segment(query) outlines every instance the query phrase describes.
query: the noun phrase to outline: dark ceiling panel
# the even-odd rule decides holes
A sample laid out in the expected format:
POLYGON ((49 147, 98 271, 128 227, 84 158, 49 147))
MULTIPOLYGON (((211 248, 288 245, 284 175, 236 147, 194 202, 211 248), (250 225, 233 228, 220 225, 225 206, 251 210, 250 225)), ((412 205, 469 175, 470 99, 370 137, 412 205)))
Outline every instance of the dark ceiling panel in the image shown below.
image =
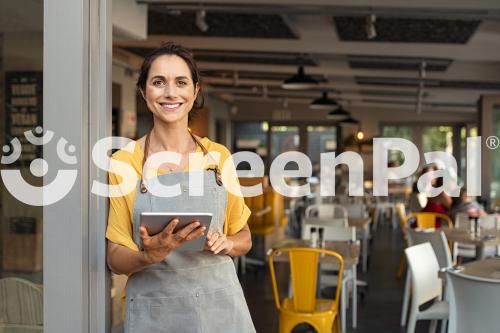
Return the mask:
POLYGON ((418 71, 420 68, 422 60, 426 62, 426 71, 434 71, 443 72, 447 70, 453 59, 426 59, 411 57, 395 57, 373 56, 352 56, 352 55, 348 57, 348 62, 351 68, 358 69, 404 70, 413 70, 418 71))
MULTIPOLYGON (((478 106, 476 104, 466 103, 454 103, 436 102, 424 103, 426 102, 423 103, 424 106, 437 107, 447 107, 470 108, 474 108, 478 106)), ((416 99, 414 102, 410 101, 399 101, 389 100, 369 99, 362 99, 362 101, 367 103, 382 104, 406 105, 415 105, 416 101, 416 99)))
MULTIPOLYGON (((193 50, 194 57, 196 61, 235 63, 260 64, 285 65, 291 65, 318 66, 318 62, 309 55, 304 54, 290 53, 253 52, 249 51, 231 51, 193 50)), ((146 56, 150 52, 154 50, 153 48, 126 47, 124 49, 142 57, 146 56)))
POLYGON ((262 38, 271 38, 294 39, 298 38, 288 26, 280 15, 235 14, 231 13, 211 12, 207 9, 205 20, 209 28, 206 32, 202 32, 197 26, 195 22, 196 18, 196 13, 186 11, 175 14, 171 14, 162 7, 155 6, 150 8, 148 14, 148 34, 153 35, 172 35, 195 36, 220 37, 262 38))
MULTIPOLYGON (((282 81, 294 74, 281 73, 263 72, 237 71, 238 77, 240 79, 270 80, 282 81)), ((202 76, 209 77, 232 78, 234 74, 234 71, 207 70, 201 72, 202 76)), ((327 80, 324 76, 320 75, 313 75, 307 74, 312 77, 321 83, 327 82, 327 80)))
POLYGON ((194 54, 197 61, 217 62, 234 63, 263 64, 286 65, 291 65, 318 66, 317 62, 309 56, 299 54, 275 53, 248 52, 222 51, 216 52, 212 51, 195 51, 194 54))
MULTIPOLYGON (((461 81, 443 80, 425 79, 423 84, 427 87, 455 88, 460 89, 483 90, 500 90, 500 82, 471 81, 461 81)), ((355 79, 356 83, 360 85, 368 85, 391 86, 419 86, 419 79, 413 78, 398 78, 376 77, 361 77, 357 76, 355 79)))
POLYGON ((428 19, 392 18, 377 17, 375 24, 377 34, 375 38, 371 39, 367 39, 365 17, 343 16, 338 16, 333 18, 339 38, 343 41, 389 42, 424 43, 465 44, 475 32, 480 23, 480 20, 460 20, 428 19))

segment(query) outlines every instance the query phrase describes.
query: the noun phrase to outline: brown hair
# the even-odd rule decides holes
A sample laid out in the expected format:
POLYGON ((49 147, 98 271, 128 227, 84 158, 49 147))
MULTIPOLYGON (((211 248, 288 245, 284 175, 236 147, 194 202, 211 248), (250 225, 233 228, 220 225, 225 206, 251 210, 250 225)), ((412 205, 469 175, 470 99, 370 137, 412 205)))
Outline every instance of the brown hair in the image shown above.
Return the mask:
MULTIPOLYGON (((195 87, 197 83, 200 88, 198 95, 193 105, 192 110, 198 110, 203 108, 204 104, 204 97, 201 90, 201 76, 197 66, 194 60, 192 52, 179 44, 172 42, 166 42, 146 56, 141 66, 140 73, 136 85, 137 89, 145 94, 145 91, 147 80, 152 63, 159 57, 165 55, 176 55, 184 60, 189 68, 191 73, 191 78, 195 87)), ((189 114, 189 120, 191 120, 192 111, 189 114)))

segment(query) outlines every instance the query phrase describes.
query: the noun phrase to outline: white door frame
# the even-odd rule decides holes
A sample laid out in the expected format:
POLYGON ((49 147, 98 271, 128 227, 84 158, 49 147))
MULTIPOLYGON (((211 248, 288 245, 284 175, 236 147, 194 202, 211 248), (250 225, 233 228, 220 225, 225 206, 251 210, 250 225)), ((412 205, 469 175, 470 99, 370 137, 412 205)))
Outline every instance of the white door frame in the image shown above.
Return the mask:
MULTIPOLYGON (((44 233, 43 237, 44 259, 43 279, 44 299, 44 332, 55 333, 110 332, 110 300, 109 275, 105 262, 105 232, 107 213, 107 199, 90 194, 93 179, 106 183, 106 173, 97 169, 91 161, 91 151, 95 142, 111 132, 111 0, 44 0, 44 87, 43 91, 44 129, 55 131, 55 138, 63 137, 76 148, 77 165, 72 167, 78 171, 78 178, 70 193, 60 201, 44 208, 44 233)), ((44 158, 52 169, 69 169, 67 165, 60 160, 55 149, 44 149, 44 158)), ((44 184, 50 183, 52 179, 44 179, 44 184)))

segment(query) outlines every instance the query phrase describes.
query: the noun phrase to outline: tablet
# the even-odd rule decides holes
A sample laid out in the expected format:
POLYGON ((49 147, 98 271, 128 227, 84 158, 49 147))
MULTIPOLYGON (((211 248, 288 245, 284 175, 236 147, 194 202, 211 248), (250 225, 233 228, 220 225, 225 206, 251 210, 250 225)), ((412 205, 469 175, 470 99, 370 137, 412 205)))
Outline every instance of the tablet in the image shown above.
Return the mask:
POLYGON ((212 217, 211 213, 176 212, 143 212, 141 215, 141 224, 145 226, 149 235, 154 235, 160 232, 169 224, 171 220, 175 218, 179 219, 179 222, 174 231, 180 230, 180 229, 194 221, 198 221, 202 225, 206 226, 206 229, 202 236, 193 240, 185 242, 175 250, 176 252, 195 251, 203 251, 207 234, 211 223, 212 217))

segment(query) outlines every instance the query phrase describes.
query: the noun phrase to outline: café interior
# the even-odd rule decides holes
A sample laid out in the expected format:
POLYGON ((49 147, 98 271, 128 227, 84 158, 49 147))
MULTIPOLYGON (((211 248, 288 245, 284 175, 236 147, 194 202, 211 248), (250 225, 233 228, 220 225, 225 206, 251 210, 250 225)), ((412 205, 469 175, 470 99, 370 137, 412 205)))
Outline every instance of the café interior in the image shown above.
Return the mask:
MULTIPOLYGON (((500 3, 493 1, 441 0, 412 2, 400 0, 347 1, 237 0, 218 1, 122 0, 112 2, 112 135, 138 140, 152 128, 153 118, 135 87, 143 57, 165 42, 173 41, 190 49, 201 72, 205 106, 191 119, 191 132, 225 145, 232 153, 249 151, 261 159, 265 172, 251 176, 251 164, 244 162, 238 164, 240 186, 261 185, 262 193, 243 199, 251 212, 248 222, 254 244, 248 255, 233 259, 257 332, 475 332, 499 332, 500 321, 500 3), (270 180, 271 165, 282 153, 297 152, 311 162, 305 166, 293 161, 285 165, 286 183, 291 187, 308 186, 307 195, 285 195, 270 180), (411 158, 399 149, 387 149, 382 165, 377 157, 376 139, 401 138, 411 143, 418 155, 411 158), (324 168, 326 153, 340 154, 354 152, 361 163, 357 192, 352 186, 354 165, 337 160, 329 174, 324 168), (387 193, 379 195, 375 173, 399 169, 411 160, 418 162, 409 172, 387 180, 387 193), (443 180, 455 184, 442 194, 427 195, 418 184, 420 176, 437 171, 432 187, 444 189, 443 180), (454 159, 429 160, 424 153, 440 151, 454 159), (324 183, 331 185, 329 195, 324 195, 324 183)), ((0 332, 42 332, 42 215, 40 207, 27 207, 8 194, 2 184, 0 244, 2 257, 0 275, 0 332), (29 315, 8 312, 24 299, 30 299, 29 315)), ((42 73, 42 1, 21 0, 24 12, 4 3, 0 15, 11 18, 0 20, 0 73, 5 74, 0 94, 1 119, 7 119, 9 101, 13 96, 6 90, 20 72, 42 73), (34 50, 26 57, 19 58, 29 40, 34 50)), ((127 281, 126 275, 110 274, 110 332, 123 333, 123 308, 122 297, 127 281)), ((12 122, 1 126, 1 142, 10 141, 12 122)))

